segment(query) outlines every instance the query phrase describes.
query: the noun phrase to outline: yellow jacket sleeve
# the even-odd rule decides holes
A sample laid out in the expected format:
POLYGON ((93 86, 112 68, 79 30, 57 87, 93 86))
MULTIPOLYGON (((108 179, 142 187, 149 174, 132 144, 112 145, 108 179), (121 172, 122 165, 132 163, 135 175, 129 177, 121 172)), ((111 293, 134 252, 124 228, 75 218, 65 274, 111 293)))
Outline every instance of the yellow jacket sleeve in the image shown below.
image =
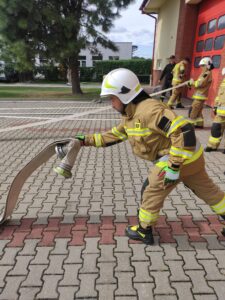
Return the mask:
POLYGON ((114 127, 110 130, 103 133, 101 133, 89 134, 85 136, 85 146, 105 147, 113 145, 124 141, 127 140, 127 135, 124 128, 123 123, 122 121, 119 125, 114 127))

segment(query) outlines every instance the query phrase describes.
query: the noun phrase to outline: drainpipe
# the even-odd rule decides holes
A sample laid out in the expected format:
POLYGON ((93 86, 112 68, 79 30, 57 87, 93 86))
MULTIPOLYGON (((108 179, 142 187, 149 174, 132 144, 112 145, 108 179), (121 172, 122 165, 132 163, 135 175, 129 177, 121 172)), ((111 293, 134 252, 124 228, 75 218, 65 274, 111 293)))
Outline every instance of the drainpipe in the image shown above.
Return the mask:
POLYGON ((154 19, 155 26, 154 27, 154 32, 153 47, 152 62, 151 74, 150 81, 150 85, 152 85, 153 81, 153 74, 154 62, 155 46, 156 33, 156 29, 157 17, 156 17, 151 14, 146 12, 142 9, 142 13, 145 14, 154 19))
POLYGON ((154 32, 153 47, 152 61, 152 65, 151 76, 150 85, 152 85, 153 81, 153 76, 154 62, 155 46, 156 32, 156 28, 157 18, 151 14, 147 14, 147 13, 145 14, 154 19, 155 26, 154 27, 154 32))

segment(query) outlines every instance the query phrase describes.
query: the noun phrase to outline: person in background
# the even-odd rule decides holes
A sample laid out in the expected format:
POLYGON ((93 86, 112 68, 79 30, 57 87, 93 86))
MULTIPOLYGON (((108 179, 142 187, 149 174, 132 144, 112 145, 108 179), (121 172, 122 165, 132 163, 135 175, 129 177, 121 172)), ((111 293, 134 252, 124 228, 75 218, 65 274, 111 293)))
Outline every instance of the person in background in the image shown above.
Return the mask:
MULTIPOLYGON (((189 66, 190 60, 188 57, 186 57, 178 63, 177 63, 173 69, 172 74, 173 72, 172 86, 175 87, 178 85, 179 85, 185 81, 186 71, 188 64, 189 66)), ((176 108, 184 108, 184 107, 181 102, 181 99, 183 87, 178 87, 180 88, 174 88, 167 104, 172 110, 174 107, 175 101, 176 103, 176 108)))
MULTIPOLYGON (((205 149, 205 152, 217 151, 218 148, 222 140, 225 129, 225 77, 224 77, 220 85, 217 96, 215 100, 214 111, 215 115, 211 129, 211 135, 209 138, 207 146, 205 149)), ((225 68, 223 68, 222 71, 222 76, 224 76, 225 74, 225 68)), ((225 148, 223 152, 225 155, 225 148)))
POLYGON ((212 82, 212 70, 214 67, 212 63, 212 61, 210 57, 205 57, 200 60, 199 65, 201 68, 201 73, 196 81, 195 82, 192 78, 188 83, 188 85, 191 89, 192 85, 195 88, 193 96, 192 95, 193 100, 191 108, 189 112, 189 119, 191 123, 196 127, 194 128, 203 128, 204 126, 204 120, 203 115, 202 113, 205 101, 208 99, 208 93, 210 86, 212 82))
MULTIPOLYGON (((169 58, 169 62, 165 67, 163 70, 159 80, 159 83, 162 83, 163 81, 162 90, 167 89, 172 87, 172 82, 173 76, 172 71, 174 67, 176 64, 175 60, 175 56, 173 55, 172 54, 169 58)), ((164 92, 165 93, 162 93, 160 98, 163 102, 164 101, 166 96, 166 92, 164 92)), ((170 96, 172 95, 172 91, 170 91, 170 96)))

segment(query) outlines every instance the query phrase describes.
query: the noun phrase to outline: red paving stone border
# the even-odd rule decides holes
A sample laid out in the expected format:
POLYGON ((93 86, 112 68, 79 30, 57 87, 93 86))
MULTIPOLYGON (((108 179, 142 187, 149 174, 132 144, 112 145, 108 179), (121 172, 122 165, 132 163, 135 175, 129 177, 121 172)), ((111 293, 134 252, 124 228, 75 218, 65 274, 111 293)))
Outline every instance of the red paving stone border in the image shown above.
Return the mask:
MULTIPOLYGON (((10 221, 0 227, 0 240, 11 240, 7 245, 9 247, 22 247, 26 239, 40 239, 39 246, 53 246, 56 238, 71 238, 69 245, 85 245, 85 238, 99 237, 99 244, 115 244, 115 236, 125 236, 125 228, 128 224, 132 225, 137 223, 137 217, 128 217, 128 223, 114 223, 114 217, 101 217, 101 223, 88 223, 88 217, 84 218, 79 217, 75 219, 75 223, 65 224, 66 223, 61 224, 62 218, 49 218, 47 225, 39 224, 33 224, 37 219, 21 219, 20 225, 10 225, 10 221)), ((180 235, 187 235, 190 242, 202 242, 206 240, 201 235, 218 235, 219 240, 225 241, 225 237, 222 236, 220 232, 223 225, 215 215, 209 215, 205 217, 209 220, 207 221, 194 221, 188 216, 179 216, 180 221, 167 221, 165 216, 160 216, 158 223, 154 228, 154 235, 158 235, 160 238, 160 243, 176 243, 174 236, 180 235)), ((137 243, 133 241, 129 241, 132 243, 137 243)))

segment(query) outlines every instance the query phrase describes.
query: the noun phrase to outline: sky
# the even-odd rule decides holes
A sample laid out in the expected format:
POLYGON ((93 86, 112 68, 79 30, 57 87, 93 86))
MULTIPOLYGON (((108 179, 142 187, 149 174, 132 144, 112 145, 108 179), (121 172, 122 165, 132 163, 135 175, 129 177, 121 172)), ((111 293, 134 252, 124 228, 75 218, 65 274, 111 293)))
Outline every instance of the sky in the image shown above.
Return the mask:
POLYGON ((132 42, 133 45, 137 45, 138 49, 134 55, 141 57, 150 58, 152 57, 152 53, 154 34, 154 20, 150 16, 143 14, 139 9, 143 1, 141 0, 137 0, 132 4, 131 4, 125 9, 120 11, 121 17, 114 21, 114 27, 109 34, 110 39, 115 42, 132 42))

